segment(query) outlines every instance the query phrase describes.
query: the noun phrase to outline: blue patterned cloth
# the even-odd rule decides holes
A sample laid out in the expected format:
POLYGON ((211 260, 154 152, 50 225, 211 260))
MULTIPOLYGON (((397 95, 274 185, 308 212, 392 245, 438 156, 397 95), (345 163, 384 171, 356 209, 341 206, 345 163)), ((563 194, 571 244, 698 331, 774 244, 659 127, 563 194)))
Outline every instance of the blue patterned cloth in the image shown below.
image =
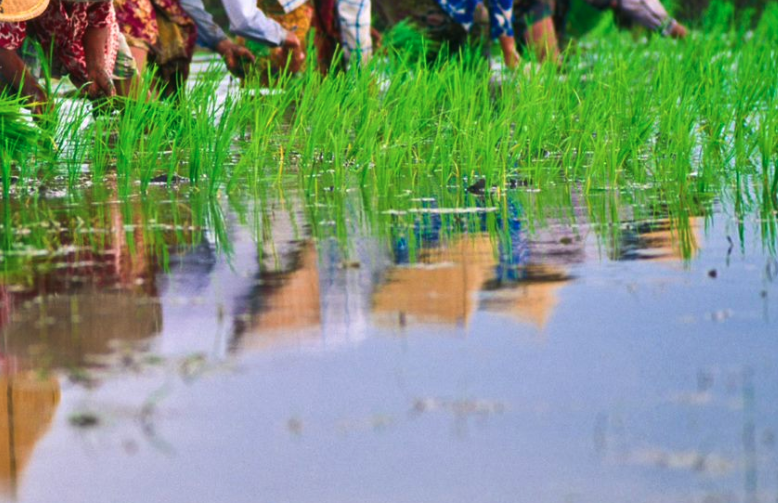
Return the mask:
MULTIPOLYGON (((490 35, 494 39, 504 36, 513 36, 513 12, 514 0, 490 0, 489 5, 490 35)), ((436 0, 443 10, 457 22, 463 26, 469 32, 474 24, 476 10, 479 4, 483 3, 482 0, 436 0)))

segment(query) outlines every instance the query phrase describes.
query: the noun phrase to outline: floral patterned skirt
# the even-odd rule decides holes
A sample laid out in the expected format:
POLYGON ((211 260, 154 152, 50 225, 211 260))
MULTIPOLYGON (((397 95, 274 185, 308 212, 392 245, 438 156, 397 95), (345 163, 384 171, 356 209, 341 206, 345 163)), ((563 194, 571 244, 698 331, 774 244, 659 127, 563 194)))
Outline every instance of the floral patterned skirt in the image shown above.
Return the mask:
POLYGON ((105 48, 106 71, 111 74, 114 70, 120 38, 114 10, 110 2, 94 2, 66 3, 59 0, 53 0, 40 16, 28 22, 11 23, 11 22, 0 23, 0 48, 14 51, 22 49, 23 43, 29 34, 45 48, 51 47, 53 60, 49 62, 52 74, 56 76, 69 75, 74 85, 81 87, 87 80, 86 59, 83 38, 88 28, 108 28, 108 38, 105 48))
MULTIPOLYGON (((295 34, 303 45, 307 45, 307 39, 312 27, 314 10, 308 1, 287 14, 277 0, 257 0, 257 5, 263 12, 276 21, 286 30, 295 34)), ((257 54, 254 70, 263 81, 269 74, 276 74, 286 66, 285 53, 281 48, 268 49, 264 47, 260 48, 255 45, 252 48, 257 54)))
POLYGON ((114 0, 118 24, 129 45, 145 49, 149 51, 151 61, 159 67, 161 80, 173 83, 173 79, 186 80, 197 37, 196 28, 193 21, 183 10, 178 0, 114 0))

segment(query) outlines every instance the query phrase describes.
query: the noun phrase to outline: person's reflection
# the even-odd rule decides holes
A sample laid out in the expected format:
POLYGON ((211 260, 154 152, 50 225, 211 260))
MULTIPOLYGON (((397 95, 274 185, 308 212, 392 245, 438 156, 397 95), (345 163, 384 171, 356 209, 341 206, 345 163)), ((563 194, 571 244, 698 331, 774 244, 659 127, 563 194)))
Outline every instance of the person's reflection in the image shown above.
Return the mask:
POLYGON ((525 229, 522 208, 517 200, 509 198, 502 212, 467 213, 450 218, 442 216, 432 202, 412 226, 411 234, 395 237, 395 267, 388 272, 386 281, 374 295, 374 314, 379 324, 403 326, 410 323, 437 323, 467 325, 477 310, 511 314, 542 329, 558 302, 556 291, 572 278, 567 271, 569 265, 581 262, 584 256, 583 240, 566 225, 554 221, 543 230, 531 234, 525 229), (416 262, 410 266, 412 251, 416 262))
POLYGON ((0 378, 0 496, 16 498, 20 479, 32 455, 37 443, 48 431, 60 400, 60 388, 57 379, 51 376, 45 378, 37 371, 20 369, 17 360, 11 357, 1 359, 0 364, 2 371, 0 378))
POLYGON ((236 343, 242 350, 259 350, 274 346, 298 344, 306 340, 314 341, 320 337, 322 318, 320 296, 320 283, 317 252, 312 241, 305 241, 296 249, 287 251, 283 261, 287 265, 282 269, 267 269, 260 271, 254 287, 246 299, 246 311, 236 328, 236 343))
POLYGON ((623 261, 646 260, 664 262, 680 262, 687 261, 695 257, 700 250, 699 219, 691 217, 657 219, 645 222, 631 222, 624 227, 612 249, 614 259, 623 261))
MULTIPOLYGON (((335 217, 341 224, 336 236, 329 233, 334 229, 309 231, 301 211, 294 206, 300 201, 290 200, 286 211, 270 211, 263 219, 265 226, 253 287, 240 302, 232 347, 236 350, 260 350, 289 347, 321 350, 355 344, 365 339, 369 331, 373 292, 389 263, 388 253, 365 222, 361 204, 332 205, 344 213, 335 217)), ((321 221, 322 215, 307 217, 321 221)))
POLYGON ((386 280, 373 297, 373 312, 378 323, 384 325, 423 323, 439 323, 466 324, 475 311, 477 301, 476 294, 491 275, 495 264, 493 247, 489 236, 480 233, 473 236, 465 235, 454 239, 446 244, 420 250, 415 265, 396 267, 388 272, 386 280))
MULTIPOLYGON (((494 276, 483 285, 480 308, 485 311, 507 315, 541 329, 545 327, 559 303, 559 291, 572 279, 569 268, 585 260, 584 236, 573 230, 568 222, 552 219, 531 233, 525 229, 526 221, 518 201, 508 198, 507 211, 496 216, 496 226, 498 233, 499 260, 495 268, 494 276)), ((575 212, 576 207, 572 206, 571 211, 575 212)))
POLYGON ((308 331, 319 326, 320 317, 317 259, 316 250, 310 241, 301 241, 300 229, 304 228, 302 211, 293 199, 290 203, 266 200, 239 213, 233 208, 225 208, 220 217, 221 238, 229 242, 217 244, 206 237, 200 245, 174 257, 168 270, 159 273, 157 280, 160 292, 160 301, 166 322, 156 348, 166 354, 189 354, 197 352, 219 359, 231 353, 285 344, 309 336, 308 331), (247 215, 252 215, 254 222, 248 222, 247 215))
POLYGON ((101 238, 84 244, 72 216, 65 212, 56 214, 57 224, 64 232, 60 233, 56 247, 44 261, 27 264, 21 272, 28 274, 26 287, 18 290, 5 284, 0 289, 4 314, 1 320, 6 353, 47 368, 71 368, 88 364, 93 357, 105 355, 115 350, 119 341, 134 342, 147 339, 156 333, 162 323, 154 279, 155 260, 149 254, 144 232, 145 218, 137 205, 84 205, 90 212, 86 217, 89 227, 101 238))

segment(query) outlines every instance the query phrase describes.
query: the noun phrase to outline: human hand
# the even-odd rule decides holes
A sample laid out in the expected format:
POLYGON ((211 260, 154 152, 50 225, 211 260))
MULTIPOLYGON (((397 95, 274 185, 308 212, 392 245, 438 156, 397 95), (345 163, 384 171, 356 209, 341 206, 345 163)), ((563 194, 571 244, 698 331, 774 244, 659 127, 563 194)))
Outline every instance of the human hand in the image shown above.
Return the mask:
POLYGON ((683 25, 681 23, 675 22, 668 32, 669 36, 675 39, 682 39, 688 37, 688 29, 683 25))
POLYGON ((31 112, 36 121, 46 121, 48 117, 54 109, 54 105, 48 98, 44 90, 38 86, 36 86, 28 91, 28 104, 29 102, 31 112))
POLYGON ((88 80, 86 84, 86 93, 89 98, 93 100, 101 98, 110 98, 116 96, 116 91, 111 77, 104 68, 94 68, 88 70, 87 74, 88 80))
POLYGON ((293 73, 299 72, 305 62, 306 56, 301 42, 295 33, 288 31, 285 39, 282 45, 282 59, 285 65, 288 65, 288 69, 293 73))
POLYGON ((97 27, 90 25, 87 29, 83 36, 84 52, 85 57, 87 82, 85 84, 85 90, 88 97, 93 100, 100 98, 110 98, 115 96, 116 92, 112 81, 112 77, 106 69, 107 65, 104 51, 109 39, 109 30, 107 26, 103 27, 97 27))
POLYGON ((244 65, 246 62, 255 63, 255 56, 245 47, 235 43, 226 38, 217 44, 215 48, 216 52, 220 54, 224 60, 225 64, 230 72, 237 77, 244 77, 244 65))

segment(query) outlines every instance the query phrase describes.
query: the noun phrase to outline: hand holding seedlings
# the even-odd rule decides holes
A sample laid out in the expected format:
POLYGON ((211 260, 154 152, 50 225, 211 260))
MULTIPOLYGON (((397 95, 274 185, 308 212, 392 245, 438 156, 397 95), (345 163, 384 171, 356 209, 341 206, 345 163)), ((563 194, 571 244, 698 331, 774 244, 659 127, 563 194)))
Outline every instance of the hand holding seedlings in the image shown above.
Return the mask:
POLYGON ((295 73, 300 71, 306 58, 306 55, 299 39, 295 33, 289 31, 282 47, 282 61, 287 62, 290 72, 295 73))
POLYGON ((90 99, 107 98, 115 96, 116 92, 110 76, 106 68, 105 47, 107 46, 109 34, 107 26, 103 27, 90 26, 86 31, 83 37, 87 82, 85 83, 86 87, 86 93, 90 99))
POLYGON ((239 45, 226 38, 216 45, 215 49, 217 53, 221 55, 229 71, 234 75, 239 78, 245 75, 244 69, 246 64, 255 62, 255 57, 246 47, 239 45))
POLYGON ((31 73, 26 68, 24 63, 15 50, 9 50, 4 48, 0 48, 0 82, 8 83, 12 89, 17 90, 24 97, 31 108, 34 115, 40 117, 50 110, 52 106, 48 99, 45 92, 31 73))

